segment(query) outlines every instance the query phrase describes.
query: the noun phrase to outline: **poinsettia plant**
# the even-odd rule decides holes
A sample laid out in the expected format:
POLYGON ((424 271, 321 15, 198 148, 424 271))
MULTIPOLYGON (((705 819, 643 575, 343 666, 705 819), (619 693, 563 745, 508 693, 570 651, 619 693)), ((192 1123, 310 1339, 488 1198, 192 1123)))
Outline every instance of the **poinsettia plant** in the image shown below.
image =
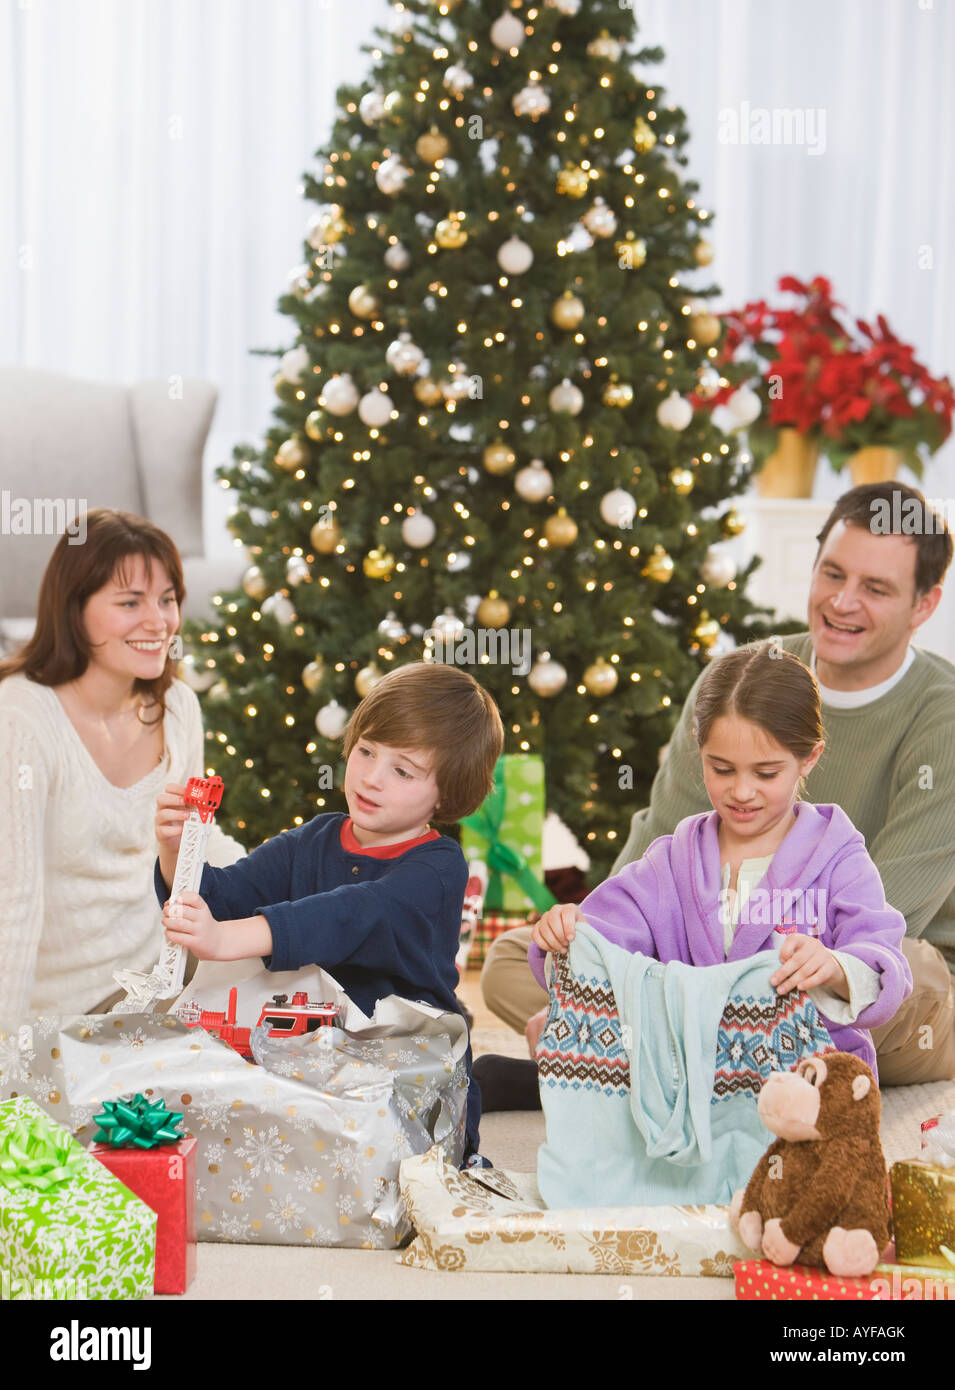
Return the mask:
POLYGON ((852 453, 870 444, 897 448, 910 468, 920 477, 926 457, 937 450, 951 432, 955 393, 948 377, 936 378, 916 359, 914 348, 900 341, 880 314, 873 325, 861 319, 846 319, 844 305, 833 299, 830 282, 820 275, 805 283, 789 275, 778 280, 778 290, 795 296, 794 308, 775 308, 760 300, 721 315, 726 327, 718 368, 729 385, 695 404, 713 407, 728 402, 744 378, 763 404, 760 418, 749 427, 750 444, 759 458, 772 450, 779 427, 791 426, 824 448, 834 468, 840 469, 852 453))

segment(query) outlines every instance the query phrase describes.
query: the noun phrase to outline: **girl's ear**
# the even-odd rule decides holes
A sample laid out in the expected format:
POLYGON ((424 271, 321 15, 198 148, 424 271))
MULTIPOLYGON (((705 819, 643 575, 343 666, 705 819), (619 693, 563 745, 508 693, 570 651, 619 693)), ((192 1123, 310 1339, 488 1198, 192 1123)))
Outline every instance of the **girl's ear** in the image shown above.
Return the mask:
POLYGON ((820 740, 812 750, 809 756, 800 766, 800 776, 805 777, 817 763, 825 748, 825 742, 820 740))

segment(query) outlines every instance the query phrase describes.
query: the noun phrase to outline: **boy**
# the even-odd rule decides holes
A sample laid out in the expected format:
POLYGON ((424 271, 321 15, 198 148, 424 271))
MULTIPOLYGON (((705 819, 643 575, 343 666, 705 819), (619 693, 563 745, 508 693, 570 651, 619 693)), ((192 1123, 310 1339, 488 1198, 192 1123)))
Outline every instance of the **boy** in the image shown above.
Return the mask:
MULTIPOLYGON (((184 788, 171 785, 157 799, 156 833, 160 848, 155 880, 168 941, 185 946, 200 960, 230 960, 261 956, 266 969, 285 972, 315 963, 332 973, 352 1000, 369 1016, 380 998, 394 994, 460 1013, 455 962, 468 869, 460 845, 427 825, 433 815, 450 824, 476 809, 491 789, 494 768, 503 746, 503 729, 495 702, 470 675, 451 666, 416 661, 391 672, 375 685, 350 718, 343 737, 347 761, 344 791, 350 814, 321 813, 303 826, 279 834, 227 869, 204 866, 198 893, 183 894, 181 919, 170 917, 168 901, 186 811, 181 800, 184 788)), ((464 1163, 477 1156, 480 1094, 473 1082, 469 1087, 464 1163)), ((471 1048, 465 1056, 470 1077, 471 1048)))

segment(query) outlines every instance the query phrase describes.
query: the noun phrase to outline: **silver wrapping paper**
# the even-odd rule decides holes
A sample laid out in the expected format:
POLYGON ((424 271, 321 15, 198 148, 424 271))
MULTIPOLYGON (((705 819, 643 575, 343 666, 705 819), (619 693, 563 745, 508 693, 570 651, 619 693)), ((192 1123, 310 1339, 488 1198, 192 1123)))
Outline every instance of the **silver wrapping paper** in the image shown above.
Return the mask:
MULTIPOLYGON (((184 1114, 184 1129, 197 1137, 197 1219, 199 1240, 394 1249, 412 1230, 397 1184, 400 1160, 436 1144, 454 1167, 463 1154, 467 1081, 462 1059, 468 1038, 461 1018, 393 997, 382 1001, 366 1028, 328 1029, 301 1040, 272 1040, 256 1029, 255 1044, 264 1065, 249 1063, 222 1042, 170 1015, 138 1014, 35 1019, 0 1037, 0 1099, 28 1094, 88 1146, 97 1132, 93 1117, 104 1101, 141 1092, 184 1114)), ((351 1011, 350 1024, 365 1016, 351 1011)))

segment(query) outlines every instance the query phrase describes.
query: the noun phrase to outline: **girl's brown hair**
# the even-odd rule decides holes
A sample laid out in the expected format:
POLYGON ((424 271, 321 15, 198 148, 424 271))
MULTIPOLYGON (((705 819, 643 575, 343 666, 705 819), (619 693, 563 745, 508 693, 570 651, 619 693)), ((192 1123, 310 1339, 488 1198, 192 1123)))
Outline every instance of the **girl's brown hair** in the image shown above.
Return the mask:
POLYGON ((698 745, 702 748, 716 719, 726 714, 736 714, 755 724, 802 763, 824 736, 818 685, 810 669, 794 655, 781 647, 777 638, 744 646, 714 661, 705 673, 696 696, 693 726, 698 745))
MULTIPOLYGON (((58 686, 81 677, 89 666, 92 648, 85 634, 82 615, 87 600, 115 578, 126 584, 125 561, 134 556, 142 556, 151 579, 153 560, 166 567, 180 610, 186 593, 180 556, 170 536, 142 517, 113 509, 97 508, 80 517, 72 537, 86 535, 82 543, 71 543, 71 533, 65 532, 58 541, 44 573, 38 598, 36 627, 32 636, 16 654, 0 663, 0 680, 19 672, 41 685, 58 686)), ((176 661, 170 656, 161 675, 153 680, 133 679, 134 692, 143 696, 143 705, 158 704, 159 712, 153 724, 163 717, 166 708, 164 697, 175 676, 176 661)))
POLYGON ((474 812, 492 789, 495 765, 503 750, 504 734, 498 708, 492 697, 471 675, 455 667, 438 663, 412 662, 390 672, 374 685, 353 713, 344 732, 344 754, 347 759, 358 740, 364 738, 398 748, 432 752, 439 799, 434 819, 446 825, 474 812))

